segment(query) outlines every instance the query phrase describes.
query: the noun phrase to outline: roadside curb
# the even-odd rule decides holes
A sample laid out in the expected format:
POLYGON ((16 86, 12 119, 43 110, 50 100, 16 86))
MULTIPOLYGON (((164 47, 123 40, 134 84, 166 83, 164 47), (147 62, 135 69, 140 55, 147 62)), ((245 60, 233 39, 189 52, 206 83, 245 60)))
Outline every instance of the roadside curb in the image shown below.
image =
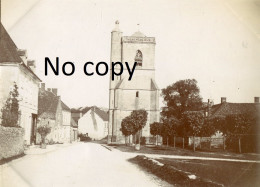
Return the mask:
POLYGON ((112 148, 107 146, 108 145, 102 144, 100 145, 102 146, 110 151, 112 151, 112 148))

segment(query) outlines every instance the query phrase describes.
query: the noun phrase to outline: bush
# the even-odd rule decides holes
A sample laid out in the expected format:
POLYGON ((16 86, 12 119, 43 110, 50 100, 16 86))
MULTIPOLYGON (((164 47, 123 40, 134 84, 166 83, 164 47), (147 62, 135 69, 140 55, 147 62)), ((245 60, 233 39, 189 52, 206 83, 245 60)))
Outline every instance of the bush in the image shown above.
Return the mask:
POLYGON ((86 142, 91 141, 93 140, 88 136, 84 134, 80 133, 78 136, 80 139, 80 141, 88 141, 86 142))
POLYGON ((45 142, 45 138, 51 131, 51 127, 47 125, 42 125, 37 128, 37 132, 41 135, 41 143, 44 144, 45 142))
POLYGON ((18 91, 18 87, 14 81, 14 87, 12 91, 10 91, 9 96, 6 101, 5 105, 4 106, 1 110, 1 116, 2 120, 1 125, 7 127, 18 127, 19 111, 19 103, 18 98, 19 94, 18 91))

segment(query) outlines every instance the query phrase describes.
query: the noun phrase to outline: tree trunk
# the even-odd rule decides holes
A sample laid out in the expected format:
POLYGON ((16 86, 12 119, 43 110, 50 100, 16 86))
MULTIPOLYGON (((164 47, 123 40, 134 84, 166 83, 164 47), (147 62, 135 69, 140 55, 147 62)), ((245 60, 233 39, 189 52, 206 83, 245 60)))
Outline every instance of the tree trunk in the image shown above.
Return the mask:
POLYGON ((125 136, 125 144, 127 147, 127 136, 125 136))
POLYGON ((210 136, 209 148, 211 149, 211 138, 210 136))
POLYGON ((167 137, 167 148, 168 146, 168 135, 167 137))
POLYGON ((195 151, 195 137, 193 135, 193 151, 195 151))
POLYGON ((242 152, 241 147, 241 138, 239 136, 239 153, 241 153, 242 152))
POLYGON ((175 135, 174 137, 174 149, 175 147, 175 135))
POLYGON ((139 143, 141 146, 141 135, 142 129, 140 129, 139 132, 139 143))
POLYGON ((183 150, 184 148, 184 136, 183 138, 183 150))
POLYGON ((200 137, 200 143, 199 141, 200 148, 201 150, 201 141, 202 137, 200 137))
POLYGON ((156 147, 158 145, 158 141, 157 136, 156 134, 156 147))
POLYGON ((225 136, 223 136, 223 148, 225 151, 225 136))

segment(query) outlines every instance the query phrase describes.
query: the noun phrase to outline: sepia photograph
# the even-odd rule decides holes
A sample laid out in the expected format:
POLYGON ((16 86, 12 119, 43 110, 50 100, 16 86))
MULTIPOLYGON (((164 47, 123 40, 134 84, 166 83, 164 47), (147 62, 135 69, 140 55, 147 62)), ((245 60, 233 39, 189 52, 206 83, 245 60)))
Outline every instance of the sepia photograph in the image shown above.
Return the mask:
POLYGON ((22 0, 0 0, 0 187, 95 187, 208 186, 257 187, 260 183, 260 0, 22 0))

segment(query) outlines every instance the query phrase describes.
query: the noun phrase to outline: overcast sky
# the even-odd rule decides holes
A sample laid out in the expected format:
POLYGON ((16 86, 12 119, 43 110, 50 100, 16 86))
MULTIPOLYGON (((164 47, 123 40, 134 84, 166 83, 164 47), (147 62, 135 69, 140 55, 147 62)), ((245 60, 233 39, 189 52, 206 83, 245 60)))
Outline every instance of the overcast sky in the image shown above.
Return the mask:
POLYGON ((91 61, 95 63, 102 61, 109 63, 111 40, 110 36, 116 20, 120 21, 120 28, 125 36, 133 34, 137 29, 137 23, 141 25, 139 30, 147 36, 156 37, 156 81, 159 87, 163 88, 181 79, 195 78, 198 82, 203 100, 213 99, 215 103, 220 103, 220 97, 227 97, 227 102, 253 102, 253 98, 260 95, 260 0, 159 0, 127 1, 115 0, 111 1, 93 0, 2 0, 2 21, 19 48, 27 49, 29 59, 36 59, 37 73, 45 83, 47 87, 57 87, 63 101, 70 107, 89 106, 94 105, 108 107, 109 89, 109 75, 102 77, 96 75, 89 77, 83 73, 84 62, 91 61), (62 75, 56 76, 52 74, 44 76, 44 57, 49 57, 54 60, 56 56, 60 58, 60 62, 73 61, 76 67, 75 73, 70 78, 62 75))

